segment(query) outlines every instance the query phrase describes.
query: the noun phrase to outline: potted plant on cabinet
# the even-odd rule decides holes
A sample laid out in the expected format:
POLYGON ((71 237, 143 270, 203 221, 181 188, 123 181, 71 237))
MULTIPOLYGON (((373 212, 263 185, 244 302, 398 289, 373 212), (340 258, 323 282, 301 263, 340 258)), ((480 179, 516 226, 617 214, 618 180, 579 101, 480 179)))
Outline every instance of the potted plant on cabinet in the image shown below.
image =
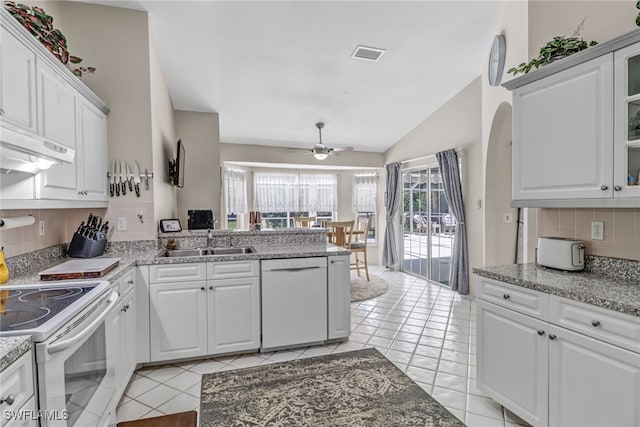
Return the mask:
POLYGON ((529 63, 522 63, 516 67, 511 68, 506 72, 516 75, 520 73, 525 74, 529 72, 533 68, 537 69, 539 67, 550 63, 586 49, 597 44, 596 41, 587 42, 579 37, 579 33, 584 23, 584 18, 582 22, 570 37, 560 36, 556 36, 542 47, 537 58, 533 58, 529 63))
MULTIPOLYGON (((53 17, 47 14, 42 8, 35 6, 32 7, 10 1, 4 1, 4 7, 16 20, 41 42, 53 55, 65 65, 72 64, 79 64, 83 59, 69 54, 67 47, 67 40, 60 30, 53 27, 53 17)), ((73 74, 79 77, 87 73, 92 73, 96 70, 95 67, 78 67, 71 70, 73 74)))

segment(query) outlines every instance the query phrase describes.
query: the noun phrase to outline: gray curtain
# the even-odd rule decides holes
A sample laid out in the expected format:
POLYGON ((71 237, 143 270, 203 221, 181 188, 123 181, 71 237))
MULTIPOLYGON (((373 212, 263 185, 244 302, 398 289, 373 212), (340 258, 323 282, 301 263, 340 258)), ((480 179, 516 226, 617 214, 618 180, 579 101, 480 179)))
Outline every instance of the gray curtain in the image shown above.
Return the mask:
POLYGON ((457 153, 454 149, 448 150, 436 153, 436 156, 442 178, 445 195, 451 212, 455 217, 457 221, 457 225, 455 233, 455 238, 451 261, 450 280, 451 289, 462 295, 469 295, 469 274, 468 270, 469 266, 466 224, 463 198, 460 177, 459 165, 457 153))
POLYGON ((398 259, 395 225, 394 220, 400 206, 401 192, 399 185, 400 175, 400 162, 386 164, 386 170, 387 174, 385 202, 386 210, 386 226, 382 262, 388 268, 392 268, 397 263, 398 259))

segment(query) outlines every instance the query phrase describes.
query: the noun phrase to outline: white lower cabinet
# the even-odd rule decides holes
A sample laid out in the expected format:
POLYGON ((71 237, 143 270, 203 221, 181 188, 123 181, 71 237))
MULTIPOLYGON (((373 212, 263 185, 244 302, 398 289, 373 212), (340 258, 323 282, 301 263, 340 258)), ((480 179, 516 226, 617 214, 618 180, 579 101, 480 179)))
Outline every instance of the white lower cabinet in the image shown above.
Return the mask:
POLYGON ((346 338, 350 336, 351 322, 350 289, 350 256, 332 256, 327 258, 329 259, 327 275, 328 277, 327 283, 328 287, 327 291, 328 299, 328 340, 346 338))
POLYGON ((546 425, 548 413, 547 385, 548 369, 547 356, 549 343, 546 337, 547 323, 478 299, 476 308, 477 314, 477 382, 480 389, 533 425, 546 425))
POLYGON ((247 350, 257 350, 260 346, 260 294, 259 277, 236 279, 224 279, 208 281, 207 308, 208 322, 208 354, 217 354, 247 350))
MULTIPOLYGON (((489 396, 526 421, 536 426, 640 426, 640 353, 613 345, 627 342, 621 339, 622 333, 633 334, 640 326, 640 318, 557 297, 551 296, 551 313, 540 319, 518 312, 517 308, 500 306, 486 300, 487 296, 480 285, 477 303, 477 386, 489 396), (612 324, 625 326, 625 330, 607 333, 612 324), (556 324, 571 325, 573 331, 556 324)), ((479 277, 479 282, 490 282, 494 289, 500 288, 500 282, 479 277)), ((504 284, 504 296, 513 286, 504 284)), ((548 295, 540 293, 541 298, 548 295)))
POLYGON ((134 371, 137 364, 136 337, 136 300, 135 283, 136 269, 131 269, 123 277, 112 284, 112 289, 120 293, 119 302, 112 310, 110 320, 111 324, 112 338, 109 346, 111 365, 114 372, 116 396, 115 406, 122 395, 134 371))
POLYGON ((207 312, 206 281, 186 282, 156 284, 152 283, 150 287, 150 350, 151 362, 182 358, 201 356, 207 354, 207 312))
POLYGON ((34 363, 33 352, 30 350, 5 368, 0 374, 0 425, 4 427, 9 426, 37 426, 37 414, 35 410, 34 381, 34 363), (29 410, 33 410, 33 413, 28 413, 29 410))
POLYGON ((150 267, 150 357, 152 362, 250 350, 257 350, 260 346, 260 285, 258 261, 226 262, 160 265, 150 267))
POLYGON ((549 331, 549 411, 549 426, 640 426, 640 355, 589 337, 550 324, 549 331))

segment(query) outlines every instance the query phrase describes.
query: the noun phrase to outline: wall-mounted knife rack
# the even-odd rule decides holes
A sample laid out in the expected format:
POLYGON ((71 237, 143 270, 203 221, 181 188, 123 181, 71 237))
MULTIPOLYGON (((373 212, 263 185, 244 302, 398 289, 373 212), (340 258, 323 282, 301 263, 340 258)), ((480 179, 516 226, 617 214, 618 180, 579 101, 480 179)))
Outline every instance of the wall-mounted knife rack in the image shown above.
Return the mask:
POLYGON ((126 161, 112 160, 112 171, 107 171, 107 178, 109 182, 109 191, 111 197, 118 197, 122 194, 125 197, 128 188, 129 192, 135 192, 136 196, 140 198, 140 185, 143 181, 145 190, 149 190, 149 179, 153 179, 153 172, 150 172, 145 168, 143 173, 136 159, 133 163, 126 161))

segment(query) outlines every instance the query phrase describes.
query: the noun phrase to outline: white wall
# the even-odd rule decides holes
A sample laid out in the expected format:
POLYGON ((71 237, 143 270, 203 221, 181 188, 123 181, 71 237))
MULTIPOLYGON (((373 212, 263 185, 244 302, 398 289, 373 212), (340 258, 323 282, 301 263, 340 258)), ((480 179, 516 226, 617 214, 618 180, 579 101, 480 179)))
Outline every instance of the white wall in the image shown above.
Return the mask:
MULTIPOLYGON (((433 114, 422 122, 385 153, 385 163, 407 160, 434 154, 439 151, 459 147, 463 148, 462 160, 463 190, 468 238, 469 259, 470 269, 483 264, 483 222, 482 211, 476 208, 476 201, 483 198, 482 128, 481 118, 482 94, 480 78, 477 78, 433 114)), ((470 280, 470 293, 474 293, 474 281, 470 280)))
MULTIPOLYGON (((184 143, 186 156, 185 161, 185 181, 184 188, 177 188, 177 215, 185 229, 187 225, 187 210, 192 209, 200 209, 213 210, 216 219, 221 219, 221 172, 218 113, 203 113, 183 111, 175 111, 176 135, 184 143)), ((175 158, 175 147, 173 157, 175 158)))
MULTIPOLYGON (((152 148, 152 163, 149 171, 154 171, 154 179, 150 181, 153 192, 153 210, 156 227, 160 219, 177 218, 177 201, 176 188, 167 181, 167 159, 175 157, 176 141, 176 134, 173 105, 168 90, 165 78, 151 33, 149 34, 150 60, 151 106, 152 124, 151 132, 152 148)), ((141 189, 141 193, 147 192, 141 189)))

